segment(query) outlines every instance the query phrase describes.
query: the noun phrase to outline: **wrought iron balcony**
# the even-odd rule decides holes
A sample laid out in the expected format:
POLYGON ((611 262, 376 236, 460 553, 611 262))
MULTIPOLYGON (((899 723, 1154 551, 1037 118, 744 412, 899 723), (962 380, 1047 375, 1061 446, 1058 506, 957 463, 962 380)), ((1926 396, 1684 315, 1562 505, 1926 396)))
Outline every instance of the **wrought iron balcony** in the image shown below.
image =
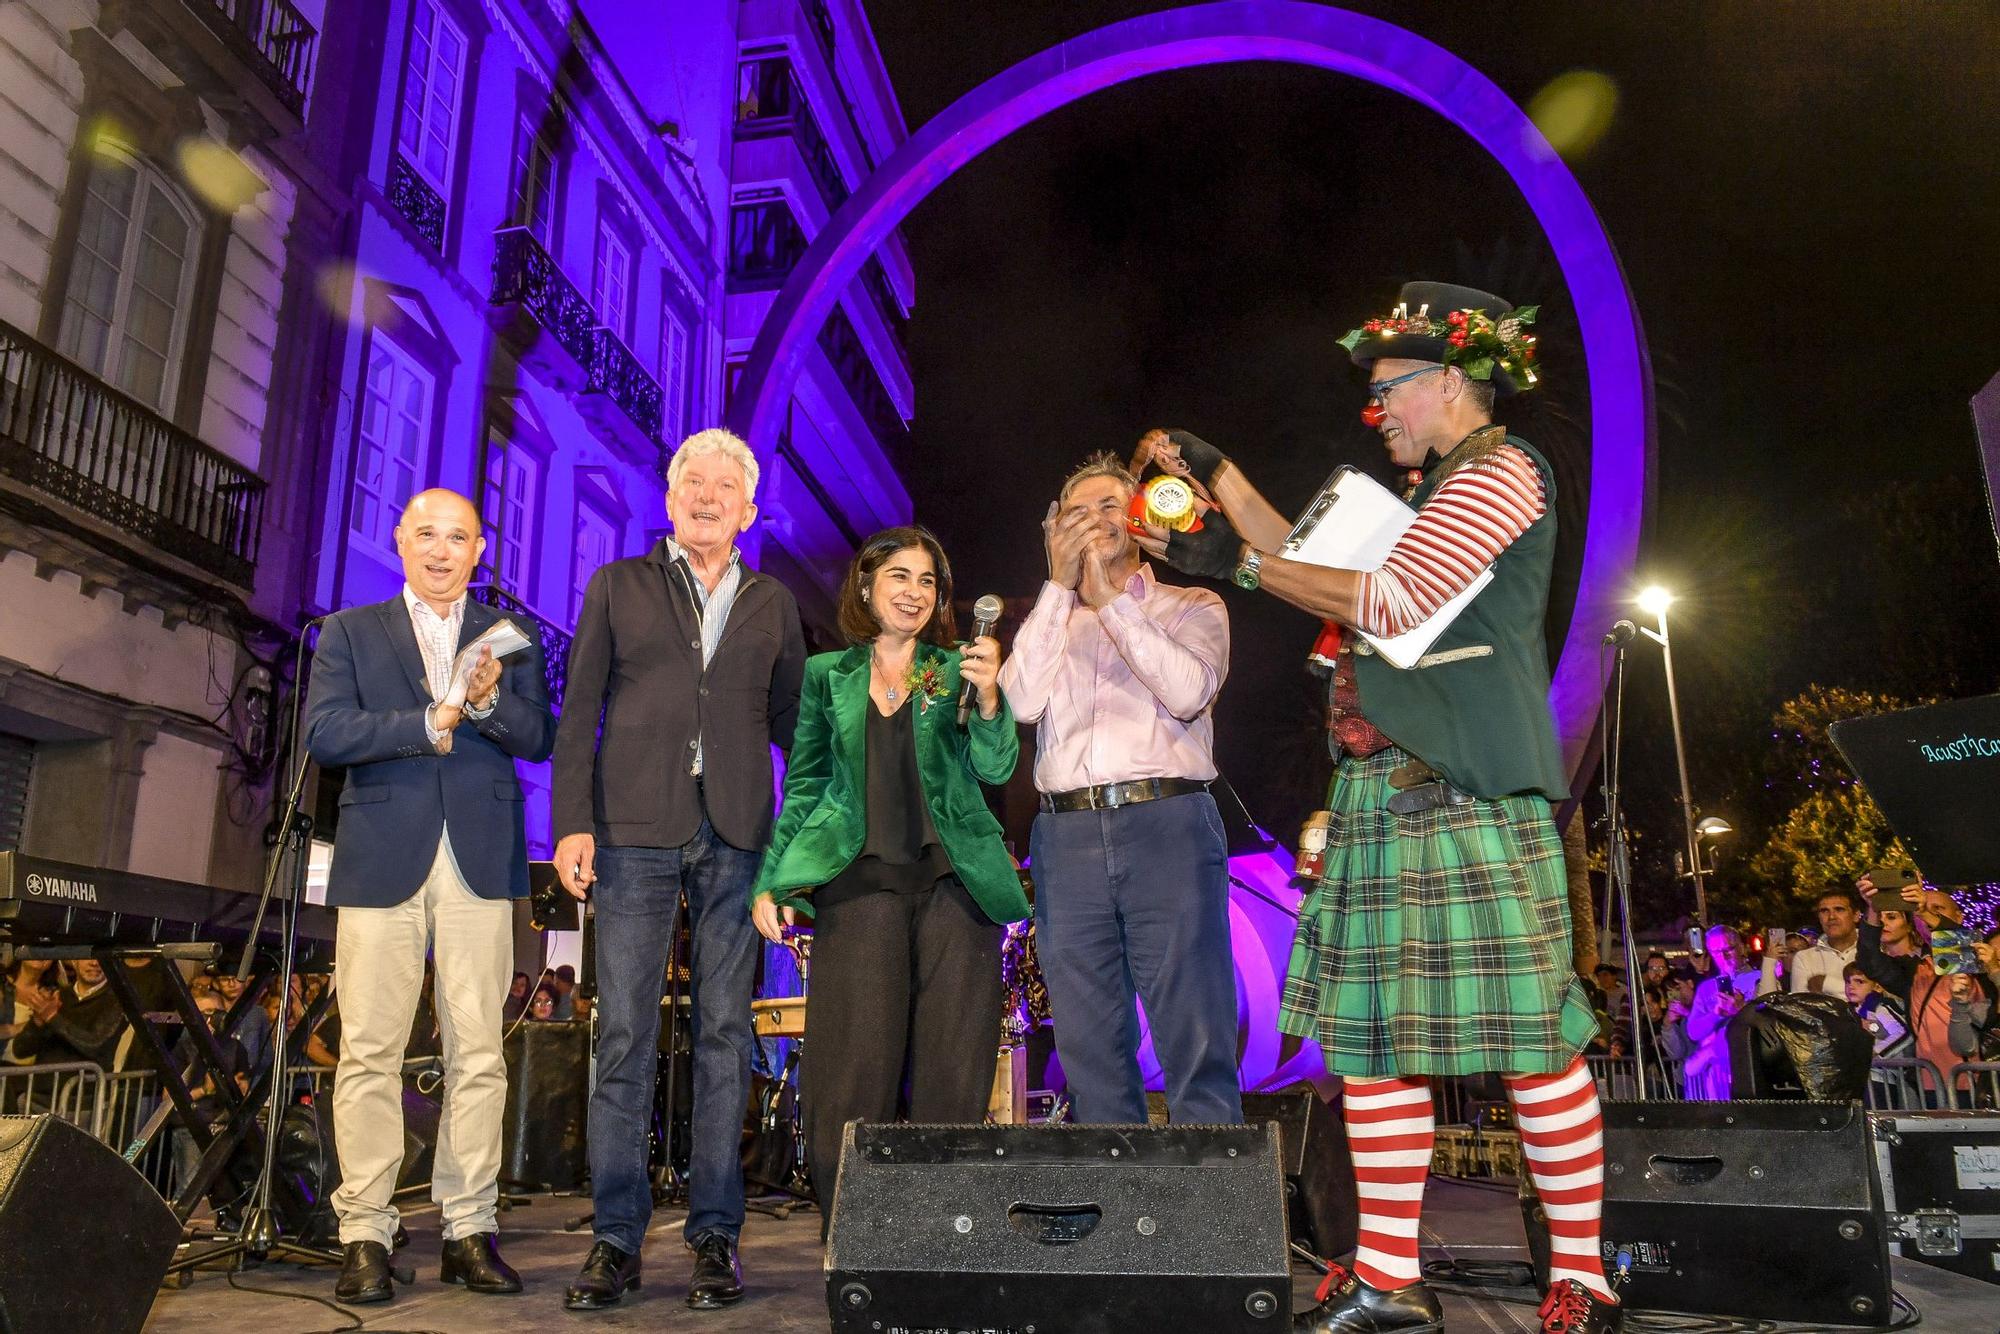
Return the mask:
POLYGON ((570 388, 581 388, 587 381, 595 350, 596 318, 587 301, 527 227, 508 227, 496 232, 495 279, 490 301, 497 307, 515 307, 530 315, 535 326, 546 333, 574 364, 574 372, 554 374, 553 378, 570 388))
MULTIPOLYGON (((616 405, 642 438, 636 443, 649 448, 657 448, 664 414, 664 398, 659 384, 643 368, 618 336, 609 328, 599 326, 593 330, 593 346, 585 389, 586 395, 599 395, 616 405)), ((578 407, 589 416, 590 404, 587 397, 578 407)))
POLYGON ((255 474, 9 324, 0 321, 0 472, 244 589, 251 585, 258 549, 265 482, 255 474))
POLYGON ((544 658, 544 673, 551 707, 559 712, 562 703, 572 636, 532 611, 527 605, 495 584, 472 586, 470 593, 477 600, 511 618, 532 624, 538 635, 544 658))
POLYGON ((599 324, 587 301, 527 228, 510 226, 496 233, 495 278, 491 301, 501 327, 523 350, 523 359, 550 382, 579 395, 578 411, 627 447, 627 452, 637 457, 657 452, 664 415, 664 393, 613 330, 599 324))
POLYGON ((218 38, 257 73, 264 84, 295 115, 303 116, 306 95, 317 32, 289 0, 184 0, 218 38))
POLYGON ((443 196, 399 153, 392 158, 389 171, 387 195, 390 203, 440 255, 445 246, 447 204, 443 196))

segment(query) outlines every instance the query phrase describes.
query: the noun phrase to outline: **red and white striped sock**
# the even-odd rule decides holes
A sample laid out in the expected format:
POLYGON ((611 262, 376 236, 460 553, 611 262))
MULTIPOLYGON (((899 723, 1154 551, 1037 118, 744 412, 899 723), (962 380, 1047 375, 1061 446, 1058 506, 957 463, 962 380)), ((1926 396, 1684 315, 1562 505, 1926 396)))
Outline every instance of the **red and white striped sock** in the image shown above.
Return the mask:
POLYGON ((1435 1127, 1430 1080, 1420 1077, 1345 1080, 1343 1116, 1356 1175, 1359 1211, 1358 1244, 1353 1270, 1359 1280, 1378 1290, 1396 1290, 1421 1280, 1418 1238, 1423 1194, 1432 1156, 1435 1127))
POLYGON ((1607 1302, 1618 1300, 1605 1278, 1600 1247, 1600 1222, 1603 1192, 1603 1123, 1596 1087, 1581 1057, 1559 1074, 1506 1076, 1504 1082, 1512 1103, 1525 1159, 1547 1216, 1552 1251, 1550 1282, 1573 1279, 1607 1302))

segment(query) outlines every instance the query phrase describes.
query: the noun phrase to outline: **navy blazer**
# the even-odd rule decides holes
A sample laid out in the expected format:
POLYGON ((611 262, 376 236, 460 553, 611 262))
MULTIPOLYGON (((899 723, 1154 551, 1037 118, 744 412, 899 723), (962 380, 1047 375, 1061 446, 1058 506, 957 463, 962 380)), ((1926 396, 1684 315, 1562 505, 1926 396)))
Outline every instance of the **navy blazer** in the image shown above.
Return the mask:
MULTIPOLYGON (((322 766, 347 768, 326 900, 329 906, 388 907, 405 901, 423 884, 448 819, 456 862, 473 892, 486 898, 521 898, 529 893, 522 790, 513 761, 542 762, 551 754, 555 730, 536 625, 529 617, 511 618, 531 644, 504 660, 498 702, 486 719, 465 718, 454 732, 451 753, 439 756, 428 740, 423 717, 432 697, 408 609, 401 593, 387 602, 337 612, 325 622, 314 654, 305 720, 307 750, 322 766)), ((462 648, 500 618, 494 610, 468 598, 459 643, 462 648)))

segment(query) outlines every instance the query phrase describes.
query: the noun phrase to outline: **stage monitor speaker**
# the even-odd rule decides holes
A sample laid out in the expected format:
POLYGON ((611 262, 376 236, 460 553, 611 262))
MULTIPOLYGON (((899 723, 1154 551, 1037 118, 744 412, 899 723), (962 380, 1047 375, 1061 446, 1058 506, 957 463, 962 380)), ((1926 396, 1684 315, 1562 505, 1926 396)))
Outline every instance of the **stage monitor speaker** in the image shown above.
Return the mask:
POLYGON ((1213 1334, 1276 1334, 1288 1328, 1291 1284, 1276 1126, 901 1126, 853 1122, 844 1131, 825 1267, 829 1307, 835 1331, 1036 1329, 1071 1334, 1137 1334, 1177 1328, 1213 1334))
POLYGON ((0 1332, 22 1334, 88 1329, 113 1334, 140 1331, 182 1232, 173 1211, 140 1174, 111 1149, 71 1124, 47 1115, 0 1118, 0 1332))
MULTIPOLYGON (((1322 1100, 1312 1085, 1301 1083, 1276 1092, 1242 1094, 1245 1121, 1253 1125, 1275 1120, 1280 1130, 1280 1153, 1292 1237, 1314 1254, 1328 1259, 1350 1253, 1356 1245, 1358 1206, 1353 1167, 1338 1106, 1322 1100)), ((1169 1122, 1164 1094, 1147 1093, 1149 1118, 1155 1126, 1169 1122)))
POLYGON ((589 1049, 587 1021, 529 1021, 513 1026, 503 1045, 509 1077, 503 1124, 502 1180, 510 1187, 533 1190, 574 1190, 584 1181, 588 1164, 586 1141, 589 1089, 589 1049))
MULTIPOLYGON (((1857 1103, 1745 1102, 1605 1102, 1603 1241, 1606 1272, 1614 1274, 1629 1259, 1630 1275, 1620 1295, 1630 1309, 1839 1325, 1884 1325, 1893 1317, 1883 1198, 1872 1165, 1865 1113, 1857 1103)), ((1538 1279, 1546 1287, 1549 1263, 1547 1220, 1528 1180, 1522 1180, 1522 1205, 1538 1279)))

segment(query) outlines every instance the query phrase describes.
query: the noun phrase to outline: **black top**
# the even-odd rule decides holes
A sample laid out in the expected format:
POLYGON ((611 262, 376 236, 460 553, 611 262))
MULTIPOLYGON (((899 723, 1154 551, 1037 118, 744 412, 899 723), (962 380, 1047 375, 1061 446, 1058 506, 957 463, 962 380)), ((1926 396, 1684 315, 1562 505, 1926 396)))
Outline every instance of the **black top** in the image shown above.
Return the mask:
POLYGON ((917 893, 931 889, 938 880, 953 873, 924 798, 915 750, 914 705, 909 703, 885 716, 871 699, 866 706, 866 834, 863 847, 856 860, 813 896, 817 906, 872 892, 917 893))

